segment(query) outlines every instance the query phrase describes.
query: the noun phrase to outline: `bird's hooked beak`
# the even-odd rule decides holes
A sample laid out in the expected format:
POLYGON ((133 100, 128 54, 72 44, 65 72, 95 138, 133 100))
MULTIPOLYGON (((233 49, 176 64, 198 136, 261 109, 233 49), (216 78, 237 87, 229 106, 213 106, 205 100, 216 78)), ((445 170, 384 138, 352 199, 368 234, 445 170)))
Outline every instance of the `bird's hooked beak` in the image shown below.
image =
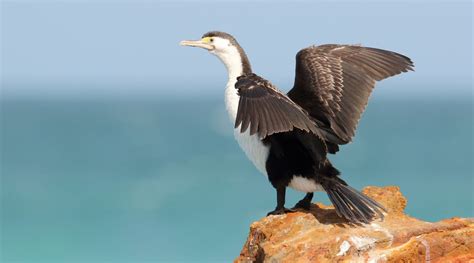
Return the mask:
POLYGON ((205 37, 200 40, 184 40, 180 42, 180 45, 183 46, 187 46, 205 48, 203 49, 209 50, 209 51, 214 49, 215 48, 214 45, 212 45, 209 37, 205 37))

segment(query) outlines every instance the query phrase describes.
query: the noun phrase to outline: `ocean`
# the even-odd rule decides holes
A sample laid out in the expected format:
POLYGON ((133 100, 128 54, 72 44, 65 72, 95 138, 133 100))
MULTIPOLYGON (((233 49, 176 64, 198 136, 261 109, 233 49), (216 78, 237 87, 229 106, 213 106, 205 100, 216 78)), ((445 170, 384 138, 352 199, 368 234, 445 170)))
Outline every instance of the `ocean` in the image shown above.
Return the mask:
MULTIPOLYGON (((275 207, 275 193, 271 186, 246 158, 233 138, 232 125, 228 120, 221 97, 198 97, 137 96, 114 98, 38 98, 3 96, 1 104, 1 241, 3 262, 224 262, 229 262, 238 255, 247 237, 249 226, 275 207)), ((360 123, 354 142, 342 147, 338 154, 330 157, 346 181, 358 189, 368 185, 398 185, 408 200, 406 213, 429 222, 456 216, 473 217, 473 133, 472 98, 464 97, 427 99, 390 97, 378 97, 371 101, 360 123)), ((289 190, 287 205, 292 206, 304 194, 289 190)), ((325 194, 317 193, 313 201, 329 204, 325 194)))

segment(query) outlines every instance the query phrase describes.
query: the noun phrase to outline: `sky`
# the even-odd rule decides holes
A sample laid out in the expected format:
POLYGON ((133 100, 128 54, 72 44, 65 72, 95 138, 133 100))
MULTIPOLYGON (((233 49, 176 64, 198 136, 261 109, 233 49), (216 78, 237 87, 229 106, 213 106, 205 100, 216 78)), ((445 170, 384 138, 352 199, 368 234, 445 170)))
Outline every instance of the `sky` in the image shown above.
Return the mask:
POLYGON ((178 46, 179 41, 185 39, 198 39, 206 31, 219 30, 233 34, 247 52, 255 72, 272 81, 283 90, 290 89, 294 76, 294 57, 298 50, 310 45, 330 43, 361 44, 395 51, 409 56, 415 62, 416 72, 387 80, 384 85, 397 87, 386 91, 387 95, 415 96, 428 94, 441 95, 472 95, 472 1, 438 1, 330 1, 319 2, 227 1, 133 1, 129 0, 115 1, 23 1, 2 0, 1 10, 1 61, 2 93, 51 94, 117 92, 132 93, 144 90, 175 94, 206 94, 224 87, 227 78, 224 66, 214 57, 201 50, 178 46))

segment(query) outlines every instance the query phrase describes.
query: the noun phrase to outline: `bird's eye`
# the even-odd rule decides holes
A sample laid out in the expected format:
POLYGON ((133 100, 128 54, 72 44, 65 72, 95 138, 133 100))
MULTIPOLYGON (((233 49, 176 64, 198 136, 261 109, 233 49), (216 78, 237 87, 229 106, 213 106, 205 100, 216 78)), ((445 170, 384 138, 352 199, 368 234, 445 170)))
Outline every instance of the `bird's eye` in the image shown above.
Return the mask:
POLYGON ((215 40, 212 38, 210 38, 210 42, 213 42, 215 40))

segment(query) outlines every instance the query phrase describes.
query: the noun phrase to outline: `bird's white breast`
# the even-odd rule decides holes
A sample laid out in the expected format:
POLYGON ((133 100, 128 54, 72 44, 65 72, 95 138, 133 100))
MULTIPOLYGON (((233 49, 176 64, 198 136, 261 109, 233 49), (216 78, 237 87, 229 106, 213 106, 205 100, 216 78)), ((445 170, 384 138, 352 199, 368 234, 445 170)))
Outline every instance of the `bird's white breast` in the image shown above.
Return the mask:
MULTIPOLYGON (((243 150, 260 172, 267 176, 266 167, 266 161, 268 157, 269 153, 269 146, 263 144, 263 142, 259 139, 257 135, 249 135, 249 129, 243 133, 240 132, 240 126, 234 130, 234 135, 238 143, 243 150)), ((227 110, 232 123, 235 123, 236 118, 238 109, 239 97, 235 88, 235 84, 236 80, 231 80, 227 85, 225 93, 225 101, 227 110)))

